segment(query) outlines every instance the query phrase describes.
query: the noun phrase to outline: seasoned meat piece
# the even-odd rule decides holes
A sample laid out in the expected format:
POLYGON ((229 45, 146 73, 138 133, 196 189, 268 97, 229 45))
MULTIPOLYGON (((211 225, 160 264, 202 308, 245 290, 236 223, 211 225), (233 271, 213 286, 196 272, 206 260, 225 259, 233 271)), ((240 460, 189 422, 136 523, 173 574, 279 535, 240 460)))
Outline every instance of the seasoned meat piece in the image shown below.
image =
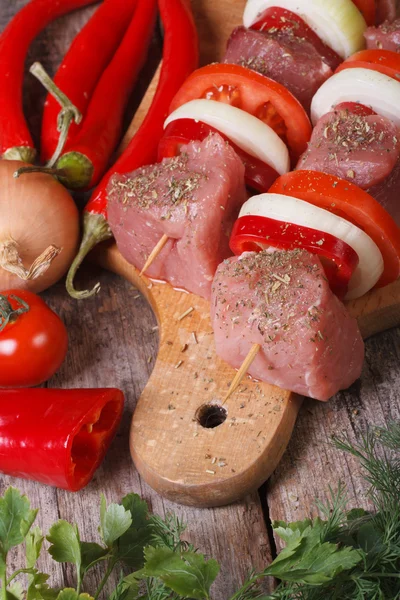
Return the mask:
POLYGON ((400 53, 400 18, 392 22, 386 21, 378 27, 369 27, 364 34, 368 49, 382 49, 400 53))
POLYGON ((332 174, 352 182, 363 189, 367 189, 384 181, 392 172, 400 156, 400 133, 396 125, 386 118, 378 115, 362 116, 356 115, 347 111, 333 111, 321 118, 314 129, 308 148, 298 162, 297 169, 313 170, 332 174))
POLYGON ((248 253, 226 260, 218 267, 213 284, 211 307, 217 353, 236 369, 240 367, 253 344, 258 343, 262 347, 248 371, 253 377, 306 396, 325 401, 340 390, 348 387, 360 376, 364 355, 364 346, 356 320, 350 317, 345 307, 331 291, 318 258, 304 251, 297 250, 289 252, 274 252, 248 253))
POLYGON ((217 133, 202 142, 193 142, 184 148, 181 155, 158 164, 144 167, 126 175, 115 175, 111 180, 108 193, 108 218, 111 229, 123 256, 140 270, 153 249, 164 234, 170 238, 165 247, 146 273, 149 277, 169 281, 174 287, 183 288, 206 298, 210 296, 212 279, 219 263, 230 254, 228 242, 233 223, 241 206, 246 199, 243 164, 234 151, 217 133))
POLYGON ((400 228, 400 158, 389 176, 381 183, 375 185, 367 190, 369 194, 373 196, 389 213, 400 228))
POLYGON ((238 27, 233 32, 228 42, 227 51, 223 62, 241 65, 261 73, 282 84, 301 102, 305 109, 309 111, 312 98, 317 90, 332 74, 332 70, 324 61, 313 45, 303 38, 299 38, 289 31, 264 32, 238 27))

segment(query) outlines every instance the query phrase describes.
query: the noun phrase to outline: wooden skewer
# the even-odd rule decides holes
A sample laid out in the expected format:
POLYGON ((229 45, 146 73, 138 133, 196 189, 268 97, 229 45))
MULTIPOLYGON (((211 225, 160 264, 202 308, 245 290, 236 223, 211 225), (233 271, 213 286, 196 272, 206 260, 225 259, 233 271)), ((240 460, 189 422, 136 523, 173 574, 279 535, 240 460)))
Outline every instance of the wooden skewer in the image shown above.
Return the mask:
POLYGON ((259 351, 262 345, 258 344, 253 344, 253 345, 231 384, 228 392, 224 399, 223 404, 225 404, 235 391, 244 377, 259 351))
POLYGON ((165 234, 161 237, 161 238, 148 257, 140 273, 141 277, 151 265, 160 253, 166 244, 170 237, 165 234))

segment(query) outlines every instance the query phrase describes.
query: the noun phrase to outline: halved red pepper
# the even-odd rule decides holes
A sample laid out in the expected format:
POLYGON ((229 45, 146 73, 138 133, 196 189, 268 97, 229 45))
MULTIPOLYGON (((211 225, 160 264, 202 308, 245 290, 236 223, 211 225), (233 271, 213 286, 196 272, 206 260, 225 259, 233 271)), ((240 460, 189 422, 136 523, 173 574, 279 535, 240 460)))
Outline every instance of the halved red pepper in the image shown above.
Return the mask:
POLYGON ((124 401, 123 393, 117 389, 36 389, 8 390, 0 391, 0 471, 11 476, 34 480, 42 483, 71 491, 77 491, 86 486, 103 459, 115 434, 122 416, 124 401))
POLYGON ((355 250, 345 242, 328 233, 258 215, 241 216, 235 223, 230 240, 230 247, 234 254, 239 255, 247 251, 258 251, 271 247, 283 250, 303 249, 320 256, 327 277, 332 291, 342 299, 346 295, 349 282, 359 262, 359 258, 355 250))
POLYGON ((158 150, 158 160, 174 157, 180 154, 181 147, 195 140, 202 141, 208 137, 211 133, 217 133, 230 144, 245 166, 245 179, 248 186, 260 192, 267 192, 275 180, 279 177, 279 173, 271 166, 250 155, 235 144, 225 135, 213 127, 201 122, 190 119, 180 119, 170 123, 165 130, 164 135, 160 142, 158 150))

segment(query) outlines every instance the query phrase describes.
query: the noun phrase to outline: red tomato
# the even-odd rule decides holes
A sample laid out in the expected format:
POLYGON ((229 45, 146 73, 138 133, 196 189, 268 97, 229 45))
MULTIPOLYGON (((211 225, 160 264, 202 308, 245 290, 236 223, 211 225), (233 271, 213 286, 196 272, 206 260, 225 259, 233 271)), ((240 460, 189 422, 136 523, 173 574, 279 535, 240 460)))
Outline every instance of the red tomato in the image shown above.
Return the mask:
POLYGON ((356 53, 350 57, 337 68, 336 73, 351 68, 363 68, 376 71, 386 75, 400 82, 400 55, 392 51, 375 49, 371 49, 369 50, 363 50, 356 53))
POLYGON ((60 318, 36 295, 28 291, 18 290, 9 290, 0 293, 0 387, 29 387, 39 385, 51 377, 61 365, 67 352, 68 338, 66 329, 60 318))
POLYGON ((353 0, 353 2, 361 12, 368 26, 374 26, 376 18, 376 0, 353 0))
POLYGON ((235 144, 226 136, 214 128, 206 124, 190 119, 180 119, 170 123, 165 130, 164 135, 160 142, 158 150, 158 160, 174 157, 180 154, 181 147, 195 140, 202 141, 212 133, 217 133, 230 144, 242 161, 245 167, 245 179, 248 186, 262 193, 267 192, 272 184, 280 176, 273 167, 250 155, 235 144))
POLYGON ((324 43, 308 24, 298 15, 288 10, 278 7, 272 7, 265 10, 258 21, 251 26, 251 29, 262 31, 276 30, 285 31, 308 41, 315 48, 318 53, 333 70, 342 62, 342 58, 332 49, 324 43))
POLYGON ((192 73, 177 93, 170 107, 170 113, 191 100, 205 98, 233 105, 255 116, 270 126, 285 142, 289 148, 293 162, 297 162, 300 155, 305 151, 312 132, 311 123, 304 109, 296 98, 282 85, 258 73, 239 65, 227 64, 211 64, 192 73))
POLYGON ((299 170, 282 176, 271 187, 270 192, 287 195, 303 200, 332 212, 347 219, 365 231, 374 241, 381 251, 384 261, 384 271, 378 285, 384 286, 396 280, 400 274, 400 229, 392 218, 382 206, 370 195, 353 184, 332 175, 311 171, 303 171, 299 170))
POLYGON ((376 115, 377 113, 371 108, 357 102, 343 102, 335 106, 335 111, 346 110, 350 113, 360 116, 367 116, 376 115))

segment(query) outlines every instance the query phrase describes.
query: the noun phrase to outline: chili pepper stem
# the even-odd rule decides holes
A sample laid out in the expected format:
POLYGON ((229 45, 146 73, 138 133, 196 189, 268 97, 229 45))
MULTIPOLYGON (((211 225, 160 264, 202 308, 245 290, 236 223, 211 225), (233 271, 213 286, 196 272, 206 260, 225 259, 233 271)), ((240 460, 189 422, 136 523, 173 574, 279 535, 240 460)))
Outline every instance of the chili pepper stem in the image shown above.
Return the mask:
POLYGON ((63 177, 62 182, 70 189, 82 190, 89 187, 91 183, 94 170, 94 166, 87 156, 79 152, 68 152, 59 158, 56 164, 57 170, 63 173, 63 177))
POLYGON ((0 267, 9 272, 16 275, 21 279, 25 281, 32 280, 37 278, 47 271, 51 263, 60 253, 61 249, 53 245, 51 245, 46 249, 37 257, 29 268, 30 269, 25 268, 20 257, 17 243, 13 240, 9 240, 0 244, 0 267))
POLYGON ((30 147, 26 146, 22 146, 16 147, 11 148, 4 152, 1 158, 4 160, 14 160, 23 162, 31 164, 34 163, 36 156, 36 150, 30 147))
POLYGON ((61 107, 61 110, 58 116, 58 123, 57 128, 60 133, 60 137, 55 151, 53 155, 46 165, 49 169, 56 163, 64 148, 67 138, 70 125, 74 120, 76 124, 80 124, 82 120, 82 114, 78 109, 58 87, 53 81, 39 62, 36 62, 31 66, 30 71, 42 84, 49 93, 57 100, 61 107))
POLYGON ((13 173, 14 178, 19 178, 22 174, 39 173, 48 174, 58 178, 62 180, 64 174, 59 170, 55 168, 42 167, 38 166, 30 166, 28 167, 22 167, 13 173))
POLYGON ((83 220, 83 238, 78 253, 73 262, 68 273, 66 281, 66 288, 71 297, 78 299, 83 299, 88 298, 99 292, 100 288, 99 282, 90 290, 79 291, 74 288, 74 278, 85 257, 97 244, 111 238, 112 234, 109 226, 104 216, 100 214, 90 213, 85 213, 83 220))

